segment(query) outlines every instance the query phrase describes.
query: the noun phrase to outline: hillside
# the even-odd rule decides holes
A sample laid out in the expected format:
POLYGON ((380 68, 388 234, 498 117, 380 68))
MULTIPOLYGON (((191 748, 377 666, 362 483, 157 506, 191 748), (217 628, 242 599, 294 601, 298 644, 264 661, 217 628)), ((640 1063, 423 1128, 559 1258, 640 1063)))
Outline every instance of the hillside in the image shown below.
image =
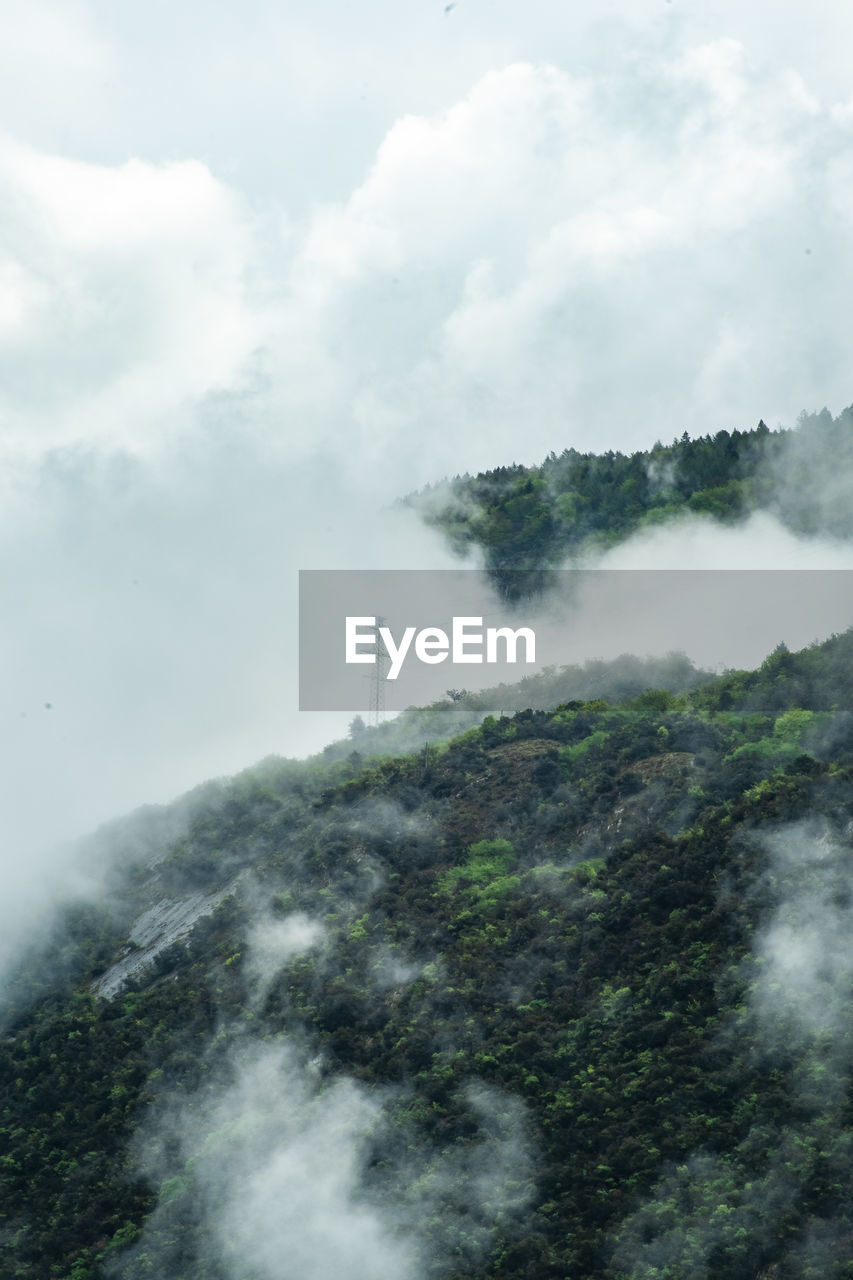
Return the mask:
POLYGON ((3 1190, 0 1270, 9 1277, 182 1277, 187 1280, 326 1275, 577 1280, 701 1276, 735 1279, 853 1276, 853 1193, 850 1186, 853 957, 853 633, 793 654, 779 648, 754 672, 732 673, 681 693, 663 690, 488 717, 449 742, 406 754, 268 762, 185 803, 183 835, 147 816, 152 838, 134 843, 132 823, 114 830, 116 869, 104 898, 67 909, 61 928, 23 961, 0 1043, 3 1190))
POLYGON ((552 454, 539 466, 506 465, 474 476, 457 476, 404 499, 429 524, 439 529, 454 550, 463 555, 475 547, 509 599, 542 587, 547 570, 575 561, 586 553, 605 550, 642 529, 691 515, 731 524, 757 511, 768 511, 798 534, 849 538, 853 533, 853 520, 845 478, 853 467, 853 409, 852 405, 834 419, 826 408, 818 414, 801 413, 796 430, 770 431, 762 420, 754 430, 724 430, 692 440, 686 431, 668 447, 657 442, 650 450, 627 454, 611 451, 599 455, 568 449, 552 454))

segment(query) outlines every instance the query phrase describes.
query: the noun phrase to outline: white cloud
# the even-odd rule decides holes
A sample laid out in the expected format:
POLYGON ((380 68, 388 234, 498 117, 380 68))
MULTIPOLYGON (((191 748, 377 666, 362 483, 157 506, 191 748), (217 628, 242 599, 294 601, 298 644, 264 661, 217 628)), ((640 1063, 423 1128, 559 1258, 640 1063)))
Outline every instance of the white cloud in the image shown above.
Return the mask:
MULTIPOLYGON (((350 1080, 342 1079, 322 1089, 290 1048, 252 1046, 250 1060, 237 1064, 234 1083, 204 1100, 192 1099, 168 1123, 173 1139, 180 1141, 182 1159, 172 1176, 184 1173, 184 1161, 191 1162, 194 1210, 227 1273, 236 1277, 251 1272, 264 1280, 281 1275, 283 1257, 295 1273, 309 1280, 335 1275, 348 1280, 415 1276, 411 1238, 395 1229, 393 1214, 364 1198, 362 1183, 367 1142, 381 1115, 380 1103, 350 1080)), ((168 1196, 164 1196, 143 1240, 143 1248, 167 1269, 172 1265, 168 1228, 168 1196)))
POLYGON ((6 0, 0 15, 0 38, 4 58, 10 67, 40 67, 44 74, 56 74, 63 71, 89 76, 110 68, 114 62, 110 45, 99 32, 86 5, 74 0, 63 0, 63 4, 51 3, 47 0, 6 0))
POLYGON ((247 941, 249 955, 246 968, 247 978, 252 988, 255 1001, 260 1002, 264 999, 277 975, 291 959, 321 942, 326 934, 326 928, 320 921, 314 920, 299 911, 282 918, 262 917, 251 927, 247 941))
MULTIPOLYGON (((171 1105, 151 1110, 141 1126, 141 1169, 160 1190, 160 1201, 131 1257, 140 1255, 169 1275, 177 1264, 177 1250, 192 1251, 197 1231, 203 1249, 214 1248, 227 1276, 277 1280, 284 1272, 313 1280, 409 1280, 449 1269, 453 1262, 481 1260, 494 1244, 495 1226, 509 1233, 528 1203, 530 1188, 530 1150, 523 1107, 515 1099, 474 1081, 459 1096, 477 1127, 479 1140, 439 1150, 417 1143, 415 1133, 401 1135, 401 1117, 392 1113, 395 1094, 374 1088, 370 1092, 350 1078, 322 1074, 287 1042, 262 1045, 232 1035, 228 1053, 195 1096, 181 1093, 171 1105), (369 1177, 368 1159, 380 1151, 386 1181, 381 1191, 369 1177), (176 1231, 173 1204, 193 1222, 189 1234, 176 1231)), ((109 1274, 120 1275, 129 1260, 127 1253, 114 1260, 109 1274)))
POLYGON ((853 258, 853 237, 834 212, 833 192, 842 190, 847 134, 789 72, 769 74, 736 42, 726 38, 671 56, 658 51, 641 65, 617 48, 609 77, 572 74, 556 66, 520 63, 487 74, 453 107, 430 118, 406 116, 391 128, 366 178, 346 202, 318 209, 295 242, 290 291, 282 297, 283 332, 302 334, 297 360, 288 361, 283 342, 270 351, 265 368, 285 398, 296 365, 319 372, 335 352, 328 430, 336 440, 369 410, 401 448, 422 453, 433 471, 541 456, 555 445, 647 444, 670 429, 675 405, 696 432, 794 416, 799 400, 843 398, 848 392, 841 363, 824 353, 837 350, 843 303, 839 294, 825 311, 812 310, 806 341, 793 316, 826 281, 804 252, 811 246, 838 265, 853 258), (645 115, 634 110, 642 93, 651 103, 645 115))
POLYGON ((759 891, 775 905, 771 915, 762 926, 756 940, 757 971, 749 999, 770 1048, 778 1049, 814 1034, 828 1033, 839 1043, 849 1020, 849 994, 853 971, 853 958, 849 948, 851 872, 850 850, 825 826, 816 821, 799 822, 772 832, 762 840, 770 856, 766 882, 759 891))
POLYGON ((9 349, 6 430, 54 442, 81 434, 133 443, 190 420, 193 403, 214 390, 243 388, 257 424, 274 429, 288 451, 348 443, 371 464, 391 447, 414 483, 450 467, 487 465, 523 454, 529 461, 558 444, 648 444, 679 412, 699 431, 792 415, 812 398, 841 402, 847 390, 836 353, 843 300, 821 264, 830 252, 837 268, 853 256, 850 228, 838 214, 848 152, 846 129, 791 72, 770 72, 738 42, 726 37, 684 49, 646 46, 642 60, 617 43, 607 73, 520 62, 484 74, 458 102, 431 116, 407 114, 390 126, 363 181, 343 201, 320 203, 275 235, 276 211, 250 217, 243 200, 197 161, 93 166, 6 143, 2 156, 7 190, 16 194, 6 215, 8 296, 1 315, 9 349), (829 285, 831 306, 813 312, 806 342, 792 310, 829 285), (48 385, 36 372, 36 357, 54 370, 48 385))
POLYGON ((1 276, 7 288, 0 316, 0 369, 4 378, 0 405, 4 443, 29 452, 82 440, 103 446, 144 448, 182 422, 185 403, 232 384, 262 332, 263 317, 247 297, 252 248, 249 220, 238 198, 195 161, 158 166, 133 160, 112 168, 41 154, 6 139, 0 142, 0 232, 6 247, 1 276))
MULTIPOLYGON (((419 7, 416 19, 383 2, 371 15, 325 2, 298 17, 265 0, 236 15, 187 2, 164 17, 132 4, 9 5, 0 18, 0 101, 10 133, 0 140, 0 564, 6 577, 0 706, 7 729, 2 788, 9 849, 33 846, 273 751, 306 751, 346 724, 301 720, 295 710, 295 571, 301 567, 444 566, 450 559, 433 537, 382 505, 443 473, 540 459, 553 448, 641 448, 659 437, 791 420, 800 409, 850 401, 846 280, 853 263, 853 233, 848 215, 850 112, 818 56, 842 47, 849 16, 816 29, 791 6, 781 32, 718 0, 689 17, 637 0, 602 27, 578 6, 560 12, 545 3, 419 7)), ((741 563, 747 538, 752 563, 841 563, 837 547, 796 543, 765 520, 738 532, 679 530, 679 564, 741 563)), ((623 554, 667 561, 675 546, 653 533, 623 554)))
POLYGON ((689 516, 643 530, 595 560, 596 567, 619 570, 678 569, 716 570, 853 570, 853 548, 847 543, 827 538, 800 538, 780 523, 777 518, 766 512, 758 512, 739 524, 723 526, 709 518, 689 516))

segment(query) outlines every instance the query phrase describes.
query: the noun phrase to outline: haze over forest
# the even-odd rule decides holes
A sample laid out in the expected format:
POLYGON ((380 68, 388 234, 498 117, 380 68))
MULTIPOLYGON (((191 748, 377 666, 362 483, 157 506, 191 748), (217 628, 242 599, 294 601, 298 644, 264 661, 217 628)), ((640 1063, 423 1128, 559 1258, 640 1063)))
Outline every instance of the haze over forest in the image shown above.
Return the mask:
POLYGON ((760 8, 727 0, 614 0, 609 4, 319 4, 145 5, 122 0, 8 0, 0 14, 0 658, 0 1056, 7 1205, 0 1242, 9 1275, 84 1280, 154 1274, 279 1280, 285 1252, 302 1277, 457 1279, 844 1276, 850 1236, 848 926, 851 803, 849 632, 792 601, 761 651, 745 625, 630 653, 590 646, 512 689, 460 691, 371 730, 342 714, 297 711, 297 570, 477 568, 506 602, 512 572, 528 573, 530 618, 553 618, 555 568, 853 570, 853 416, 848 313, 853 261, 853 111, 848 68, 853 12, 835 0, 760 8))
MULTIPOLYGON (((166 11, 80 0, 73 3, 6 3, 0 29, 4 257, 1 337, 4 476, 0 554, 5 585, 3 806, 9 840, 27 851, 275 751, 302 754, 346 729, 342 720, 306 722, 295 713, 295 571, 307 567, 440 567, 451 562, 435 539, 384 511, 398 496, 458 472, 541 461, 553 450, 646 449, 681 435, 794 424, 801 410, 841 412, 851 399, 846 359, 850 110, 844 57, 852 18, 840 3, 777 7, 771 30, 754 7, 713 1, 698 9, 643 0, 600 7, 463 3, 345 9, 327 0, 307 12, 255 0, 234 14, 183 0, 166 11), (51 776, 52 805, 40 803, 44 775, 51 776)), ((763 528, 762 561, 788 564, 792 546, 772 524, 763 528)), ((685 562, 712 552, 674 541, 685 562)), ((737 537, 719 554, 744 562, 737 537)))

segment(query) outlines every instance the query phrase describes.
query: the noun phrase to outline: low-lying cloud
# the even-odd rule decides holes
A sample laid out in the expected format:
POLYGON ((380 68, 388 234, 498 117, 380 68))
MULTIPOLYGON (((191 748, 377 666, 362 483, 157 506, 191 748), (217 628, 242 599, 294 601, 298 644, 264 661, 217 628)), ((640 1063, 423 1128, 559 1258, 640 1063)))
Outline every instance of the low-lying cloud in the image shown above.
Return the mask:
MULTIPOLYGON (((752 835, 768 857, 751 895, 765 907, 765 916, 755 931, 752 953, 738 975, 747 988, 742 1002, 721 1032, 736 1046, 736 1060, 750 1043, 753 1065, 790 1072, 799 1107, 782 1124, 777 1117, 753 1126, 740 1145, 721 1155, 708 1150, 695 1151, 682 1162, 664 1168, 650 1196, 614 1232, 612 1263, 631 1280, 649 1280, 663 1271, 706 1277, 719 1264, 757 1269, 779 1253, 779 1223, 795 1208, 821 1159, 845 1160, 845 1139, 839 1135, 831 1158, 814 1138, 815 1132, 839 1134, 850 1069, 851 1030, 850 996, 853 972, 849 941, 853 915, 853 864, 848 833, 840 834, 823 818, 813 817, 752 835)), ((835 1275, 845 1252, 845 1230, 828 1210, 826 1216, 806 1219, 797 1237, 785 1245, 786 1265, 805 1275, 835 1275)))
MULTIPOLYGON (((38 900, 35 853, 112 815, 277 752, 303 754, 345 731, 347 717, 301 719, 296 710, 296 570, 308 567, 444 567, 452 558, 410 515, 385 510, 396 497, 448 472, 541 458, 553 448, 647 447, 655 437, 792 419, 801 408, 848 402, 844 283, 853 245, 846 209, 851 111, 816 77, 813 53, 758 33, 722 3, 708 16, 663 20, 659 4, 618 14, 606 30, 538 6, 522 19, 515 6, 423 10, 415 39, 396 11, 383 11, 390 58, 354 17, 330 7, 300 20, 253 5, 250 22, 176 14, 168 42, 153 17, 81 3, 70 11, 44 1, 4 11, 0 55, 11 133, 0 139, 0 336, 1 570, 4 580, 0 757, 4 899, 13 924, 21 892, 38 900)), ((747 538, 799 553, 765 522, 724 547, 739 560, 747 538)), ((681 540, 696 562, 707 562, 703 531, 681 540)), ((642 554, 665 561, 667 548, 653 541, 642 554)))
POLYGON ((836 1047, 846 1051, 853 1028, 849 998, 853 989, 853 955, 849 943, 853 921, 853 851, 823 820, 813 819, 786 826, 761 838, 771 860, 761 893, 775 903, 772 914, 758 933, 755 944, 757 972, 749 998, 771 1053, 817 1037, 826 1038, 832 1058, 836 1047))
POLYGON ((404 1156, 391 1120, 398 1099, 392 1091, 369 1090, 347 1078, 324 1077, 320 1065, 286 1042, 259 1045, 238 1036, 217 1072, 218 1083, 151 1114, 143 1124, 138 1167, 159 1191, 159 1203, 137 1247, 116 1257, 108 1274, 126 1280, 145 1273, 152 1263, 165 1275, 179 1263, 211 1256, 227 1280, 277 1280, 285 1273, 311 1280, 337 1275, 346 1280, 413 1280, 446 1273, 451 1248, 480 1260, 488 1251, 492 1231, 499 1220, 505 1227, 523 1211, 529 1196, 529 1148, 521 1105, 491 1089, 472 1083, 465 1098, 479 1124, 480 1138, 458 1154, 404 1156), (393 1186, 370 1178, 368 1165, 378 1151, 394 1165, 393 1186))

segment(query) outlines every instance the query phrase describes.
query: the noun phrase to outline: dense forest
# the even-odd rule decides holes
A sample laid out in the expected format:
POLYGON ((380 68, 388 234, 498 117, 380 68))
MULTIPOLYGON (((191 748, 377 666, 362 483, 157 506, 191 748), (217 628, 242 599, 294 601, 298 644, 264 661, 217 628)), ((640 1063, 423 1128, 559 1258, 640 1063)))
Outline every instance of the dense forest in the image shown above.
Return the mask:
POLYGON ((671 444, 629 454, 610 451, 599 455, 568 449, 552 454, 539 466, 514 465, 443 481, 405 499, 429 524, 439 528, 460 555, 478 547, 484 563, 509 599, 544 587, 548 570, 576 562, 585 554, 606 549, 638 531, 688 514, 733 523, 757 511, 768 511, 798 534, 847 538, 853 535, 853 511, 845 478, 853 472, 853 409, 850 405, 835 420, 826 408, 818 414, 801 413, 796 430, 770 431, 763 421, 753 430, 724 430, 692 440, 686 432, 671 444))
POLYGON ((1 1271, 19 1280, 166 1277, 176 1280, 264 1280, 270 1276, 447 1277, 451 1280, 629 1280, 697 1276, 738 1280, 852 1277, 853 1009, 853 633, 792 653, 781 646, 756 670, 709 678, 684 670, 684 687, 625 691, 619 668, 607 693, 485 717, 455 736, 403 754, 370 751, 374 732, 355 726, 349 743, 305 763, 273 759, 184 801, 180 814, 150 812, 111 829, 115 866, 102 896, 68 905, 58 925, 23 958, 6 1003, 0 1040, 1 1271))

